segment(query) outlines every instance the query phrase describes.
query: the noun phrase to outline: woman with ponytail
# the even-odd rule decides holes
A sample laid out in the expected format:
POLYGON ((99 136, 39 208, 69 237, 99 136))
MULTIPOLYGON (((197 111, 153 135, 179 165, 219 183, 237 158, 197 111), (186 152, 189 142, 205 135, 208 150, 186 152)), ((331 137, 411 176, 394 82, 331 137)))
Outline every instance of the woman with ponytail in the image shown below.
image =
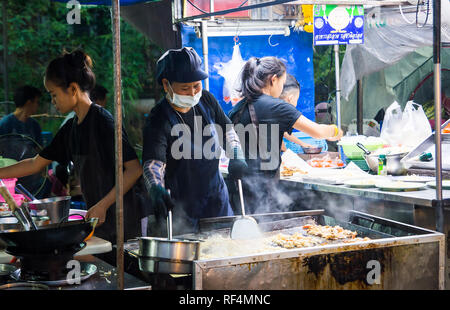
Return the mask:
MULTIPOLYGON (((71 53, 66 53, 52 60, 46 69, 44 80, 45 87, 51 96, 52 103, 60 113, 65 114, 74 111, 76 115, 64 124, 56 134, 52 142, 33 158, 23 160, 14 165, 0 169, 0 178, 22 177, 42 170, 54 160, 63 165, 73 161, 75 172, 80 181, 82 194, 88 208, 87 218, 99 218, 99 225, 94 234, 115 244, 116 239, 115 226, 115 174, 114 119, 108 111, 90 101, 89 93, 95 85, 96 79, 93 71, 91 58, 81 50, 77 50, 71 53)), ((124 216, 125 239, 141 236, 138 212, 131 189, 143 172, 135 152, 128 140, 126 132, 122 128, 123 138, 123 156, 124 216)))
POLYGON ((242 142, 246 161, 249 167, 250 175, 245 179, 244 186, 251 199, 246 199, 246 203, 248 202, 254 206, 251 211, 266 212, 273 212, 274 201, 260 200, 270 198, 270 193, 274 191, 279 175, 279 170, 281 162, 281 152, 282 140, 285 133, 291 134, 294 128, 307 134, 314 138, 324 138, 332 141, 339 140, 344 133, 334 125, 326 125, 318 124, 306 118, 292 105, 280 99, 286 79, 286 66, 281 60, 275 57, 252 57, 247 61, 242 70, 240 91, 243 98, 232 110, 229 115, 242 142))

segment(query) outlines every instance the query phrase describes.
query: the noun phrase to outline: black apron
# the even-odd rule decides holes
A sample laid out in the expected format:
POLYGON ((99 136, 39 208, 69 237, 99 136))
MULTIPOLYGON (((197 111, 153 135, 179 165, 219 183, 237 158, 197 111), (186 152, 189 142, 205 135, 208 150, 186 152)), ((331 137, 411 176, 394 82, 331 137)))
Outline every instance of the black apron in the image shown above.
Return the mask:
MULTIPOLYGON (((111 167, 103 159, 109 156, 114 156, 114 152, 100 148, 93 132, 98 127, 95 117, 91 116, 80 124, 77 124, 77 116, 72 119, 71 135, 71 140, 69 141, 71 156, 76 173, 79 179, 83 197, 88 209, 93 206, 107 195, 115 185, 115 167, 111 167), (80 137, 79 126, 87 126, 92 133, 80 137)), ((124 230, 124 236, 125 240, 137 237, 141 235, 140 222, 133 189, 131 189, 123 196, 124 230)), ((115 203, 107 209, 105 221, 101 226, 96 227, 94 235, 116 244, 116 228, 115 203)))
MULTIPOLYGON (((275 206, 276 200, 273 196, 274 188, 278 186, 280 175, 279 167, 274 175, 273 172, 268 172, 260 170, 250 169, 249 174, 242 180, 243 194, 247 213, 251 214, 260 213, 270 213, 273 206, 275 206)), ((259 144, 259 123, 253 103, 247 99, 240 109, 236 112, 232 118, 232 121, 234 125, 239 123, 245 109, 248 108, 249 114, 254 132, 255 137, 259 144)), ((239 204, 238 190, 233 190, 232 200, 235 207, 239 204)))
MULTIPOLYGON (((229 201, 228 190, 219 169, 219 158, 207 159, 202 152, 202 159, 185 159, 183 158, 176 160, 176 164, 171 167, 166 166, 165 187, 171 191, 171 196, 175 201, 175 207, 173 211, 173 233, 177 234, 197 232, 199 219, 203 218, 225 216, 232 216, 233 212, 229 201)), ((191 155, 195 154, 195 150, 199 148, 203 150, 206 142, 212 138, 216 141, 211 147, 211 152, 219 151, 220 145, 217 134, 213 126, 211 126, 211 136, 203 137, 198 144, 188 143, 191 150, 191 155)), ((163 105, 163 110, 169 120, 171 127, 181 123, 175 111, 165 99, 161 104, 163 105)), ((200 111, 202 117, 206 119, 208 124, 214 124, 212 113, 208 105, 203 103, 202 98, 198 104, 194 107, 196 111, 200 111)), ((181 137, 173 137, 178 140, 181 137)))

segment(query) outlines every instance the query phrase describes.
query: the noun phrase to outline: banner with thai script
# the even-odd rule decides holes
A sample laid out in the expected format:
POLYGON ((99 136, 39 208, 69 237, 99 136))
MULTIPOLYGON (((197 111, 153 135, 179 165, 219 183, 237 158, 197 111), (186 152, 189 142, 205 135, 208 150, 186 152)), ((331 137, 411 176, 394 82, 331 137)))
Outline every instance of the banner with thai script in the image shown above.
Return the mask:
POLYGON ((314 33, 314 45, 354 44, 364 44, 364 9, 362 5, 353 6, 335 5, 314 5, 314 33))

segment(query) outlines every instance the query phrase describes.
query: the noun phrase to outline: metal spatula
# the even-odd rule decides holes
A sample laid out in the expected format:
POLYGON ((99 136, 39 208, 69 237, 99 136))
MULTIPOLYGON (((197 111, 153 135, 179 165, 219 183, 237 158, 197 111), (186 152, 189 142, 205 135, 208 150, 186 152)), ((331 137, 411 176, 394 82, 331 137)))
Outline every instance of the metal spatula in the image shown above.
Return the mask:
POLYGON ((249 239, 258 238, 262 236, 262 234, 256 221, 253 217, 247 216, 245 214, 244 200, 243 197, 242 184, 240 179, 237 180, 241 206, 242 216, 236 219, 233 224, 231 231, 231 239, 249 239))
MULTIPOLYGON (((167 226, 168 240, 172 240, 173 239, 172 222, 172 207, 168 207, 167 212, 167 226)), ((170 189, 167 190, 169 194, 170 196, 170 189)))

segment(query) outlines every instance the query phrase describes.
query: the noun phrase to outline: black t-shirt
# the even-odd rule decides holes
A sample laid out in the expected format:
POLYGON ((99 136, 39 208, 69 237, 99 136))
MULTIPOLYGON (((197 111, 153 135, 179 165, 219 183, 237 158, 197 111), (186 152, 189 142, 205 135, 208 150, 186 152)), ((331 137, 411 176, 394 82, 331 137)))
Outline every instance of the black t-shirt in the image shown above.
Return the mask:
MULTIPOLYGON (((65 164, 72 160, 75 167, 75 172, 80 180, 81 189, 86 205, 90 208, 103 198, 115 185, 115 161, 114 118, 107 110, 95 104, 91 104, 88 112, 82 122, 78 124, 78 116, 74 117, 64 124, 55 136, 51 143, 38 154, 43 158, 65 164)), ((138 226, 137 211, 133 201, 131 189, 124 197, 124 216, 126 236, 134 238, 139 231, 133 231, 138 226)), ((107 212, 105 223, 96 230, 96 235, 106 238, 114 243, 115 225, 115 205, 111 205, 107 212)), ((123 163, 137 158, 136 153, 130 144, 126 132, 122 129, 123 163)))
MULTIPOLYGON (((151 111, 144 127, 143 134, 144 147, 143 150, 143 162, 150 160, 158 160, 169 165, 169 161, 176 165, 176 161, 171 157, 171 146, 173 142, 177 137, 173 137, 171 134, 172 127, 166 114, 163 109, 162 105, 167 99, 163 98, 151 111)), ((225 137, 226 125, 232 123, 226 115, 215 98, 210 92, 203 90, 200 101, 208 107, 212 115, 213 123, 221 127, 225 137)), ((195 128, 200 129, 199 123, 194 121, 194 114, 197 119, 200 115, 202 122, 201 131, 208 123, 207 119, 202 115, 199 107, 195 106, 186 113, 176 112, 178 120, 181 124, 185 123, 193 134, 195 128)), ((223 147, 224 138, 221 142, 223 147)), ((193 139, 194 134, 191 135, 193 139)))
POLYGON ((259 125, 258 150, 251 146, 250 134, 255 139, 254 131, 250 130, 251 126, 245 127, 252 123, 248 107, 245 103, 245 99, 237 104, 230 113, 230 117, 235 124, 235 129, 241 139, 241 145, 243 145, 245 156, 251 170, 255 172, 261 171, 270 176, 275 175, 281 163, 281 145, 284 133, 286 132, 290 134, 296 121, 302 114, 292 105, 282 100, 263 94, 252 102, 259 125), (242 132, 236 124, 242 124, 246 130, 243 136, 242 132), (238 117, 240 109, 244 109, 239 120, 234 118, 238 117), (262 168, 261 163, 266 165, 262 168), (266 145, 260 143, 265 141, 266 145), (242 136, 246 138, 242 141, 242 136))

